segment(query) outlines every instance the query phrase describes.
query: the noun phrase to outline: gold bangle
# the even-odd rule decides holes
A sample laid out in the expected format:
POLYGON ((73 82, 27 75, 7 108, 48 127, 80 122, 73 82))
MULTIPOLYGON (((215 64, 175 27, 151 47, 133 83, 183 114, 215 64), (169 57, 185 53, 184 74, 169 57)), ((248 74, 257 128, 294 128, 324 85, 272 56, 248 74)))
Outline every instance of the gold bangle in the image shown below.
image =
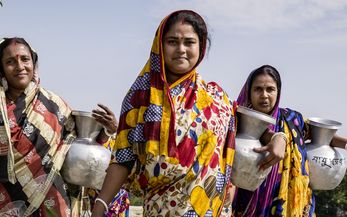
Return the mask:
POLYGON ((279 136, 281 136, 285 141, 287 144, 288 139, 286 134, 283 132, 277 132, 273 134, 271 138, 272 141, 274 138, 274 137, 279 136))

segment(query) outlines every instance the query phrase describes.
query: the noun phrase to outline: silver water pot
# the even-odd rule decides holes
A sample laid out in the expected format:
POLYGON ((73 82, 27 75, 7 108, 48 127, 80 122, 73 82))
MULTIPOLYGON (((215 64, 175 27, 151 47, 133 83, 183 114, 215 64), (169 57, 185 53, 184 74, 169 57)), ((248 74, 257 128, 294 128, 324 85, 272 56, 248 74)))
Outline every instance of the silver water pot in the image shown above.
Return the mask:
POLYGON ((97 189, 101 189, 110 160, 111 156, 111 152, 102 145, 95 141, 103 126, 100 124, 92 117, 91 112, 77 111, 72 111, 72 115, 74 116, 76 125, 77 137, 72 143, 65 160, 62 169, 62 175, 67 182, 73 184, 97 189))
POLYGON ((317 190, 330 190, 335 188, 339 185, 343 178, 345 174, 347 165, 346 158, 347 160, 347 151, 344 149, 330 146, 330 143, 334 135, 338 129, 342 124, 336 121, 326 119, 318 118, 311 118, 307 120, 310 127, 311 141, 306 144, 308 161, 309 163, 309 171, 310 185, 312 189, 317 190))
POLYGON ((267 170, 259 171, 258 164, 266 155, 262 153, 257 153, 252 150, 255 148, 263 147, 259 140, 261 136, 265 131, 270 124, 275 124, 276 120, 272 117, 268 115, 245 107, 239 106, 237 110, 237 131, 235 141, 235 150, 234 161, 232 167, 231 182, 236 186, 240 188, 252 191, 256 190, 261 184, 270 172, 272 167, 265 169, 267 170))

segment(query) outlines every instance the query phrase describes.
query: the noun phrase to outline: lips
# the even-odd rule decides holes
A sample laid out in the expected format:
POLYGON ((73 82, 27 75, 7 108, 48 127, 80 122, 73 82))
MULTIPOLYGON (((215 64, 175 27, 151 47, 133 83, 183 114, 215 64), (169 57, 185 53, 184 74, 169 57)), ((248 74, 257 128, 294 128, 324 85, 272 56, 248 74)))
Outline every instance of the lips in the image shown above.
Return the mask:
POLYGON ((18 73, 20 74, 16 74, 15 76, 21 78, 27 77, 28 75, 28 73, 18 73))
POLYGON ((265 107, 269 106, 269 103, 265 102, 262 102, 258 104, 261 105, 259 106, 265 107))
POLYGON ((176 60, 187 60, 187 58, 185 57, 177 57, 172 59, 176 60))

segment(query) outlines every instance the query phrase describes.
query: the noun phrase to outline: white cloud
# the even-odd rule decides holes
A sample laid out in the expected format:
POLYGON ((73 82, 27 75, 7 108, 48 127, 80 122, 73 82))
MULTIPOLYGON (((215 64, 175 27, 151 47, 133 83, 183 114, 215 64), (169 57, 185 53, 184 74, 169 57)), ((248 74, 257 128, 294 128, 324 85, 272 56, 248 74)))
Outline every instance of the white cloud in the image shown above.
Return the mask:
POLYGON ((337 17, 343 19, 347 18, 347 0, 267 0, 244 0, 240 1, 236 0, 207 0, 173 1, 160 1, 156 6, 166 13, 174 9, 186 9, 190 8, 199 12, 213 22, 210 25, 222 27, 232 27, 242 30, 253 29, 251 30, 265 31, 273 29, 281 29, 285 30, 295 28, 302 28, 312 23, 325 19, 333 23, 337 17))

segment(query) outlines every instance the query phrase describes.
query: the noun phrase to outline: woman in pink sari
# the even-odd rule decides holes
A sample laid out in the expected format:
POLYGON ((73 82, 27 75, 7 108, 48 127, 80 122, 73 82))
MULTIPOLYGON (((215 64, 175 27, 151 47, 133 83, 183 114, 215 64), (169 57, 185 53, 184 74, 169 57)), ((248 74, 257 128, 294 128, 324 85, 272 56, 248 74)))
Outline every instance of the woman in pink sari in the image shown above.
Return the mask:
MULTIPOLYGON (((294 216, 311 217, 315 216, 315 197, 309 185, 309 171, 305 140, 310 138, 310 130, 302 115, 298 112, 289 108, 283 108, 279 107, 282 85, 281 77, 277 69, 269 65, 264 65, 251 72, 237 99, 239 105, 245 106, 272 116, 276 119, 276 125, 268 127, 273 131, 283 133, 287 138, 287 142, 283 148, 284 157, 281 161, 270 159, 265 163, 273 165, 271 171, 259 188, 252 192, 244 189, 237 189, 237 194, 234 200, 234 206, 235 216, 254 217, 271 217, 294 216)), ((332 146, 344 148, 347 142, 346 138, 335 135, 331 143, 332 146)), ((271 151, 271 147, 267 145, 257 151, 264 152, 271 151)), ((274 146, 281 146, 279 143, 274 146)))

